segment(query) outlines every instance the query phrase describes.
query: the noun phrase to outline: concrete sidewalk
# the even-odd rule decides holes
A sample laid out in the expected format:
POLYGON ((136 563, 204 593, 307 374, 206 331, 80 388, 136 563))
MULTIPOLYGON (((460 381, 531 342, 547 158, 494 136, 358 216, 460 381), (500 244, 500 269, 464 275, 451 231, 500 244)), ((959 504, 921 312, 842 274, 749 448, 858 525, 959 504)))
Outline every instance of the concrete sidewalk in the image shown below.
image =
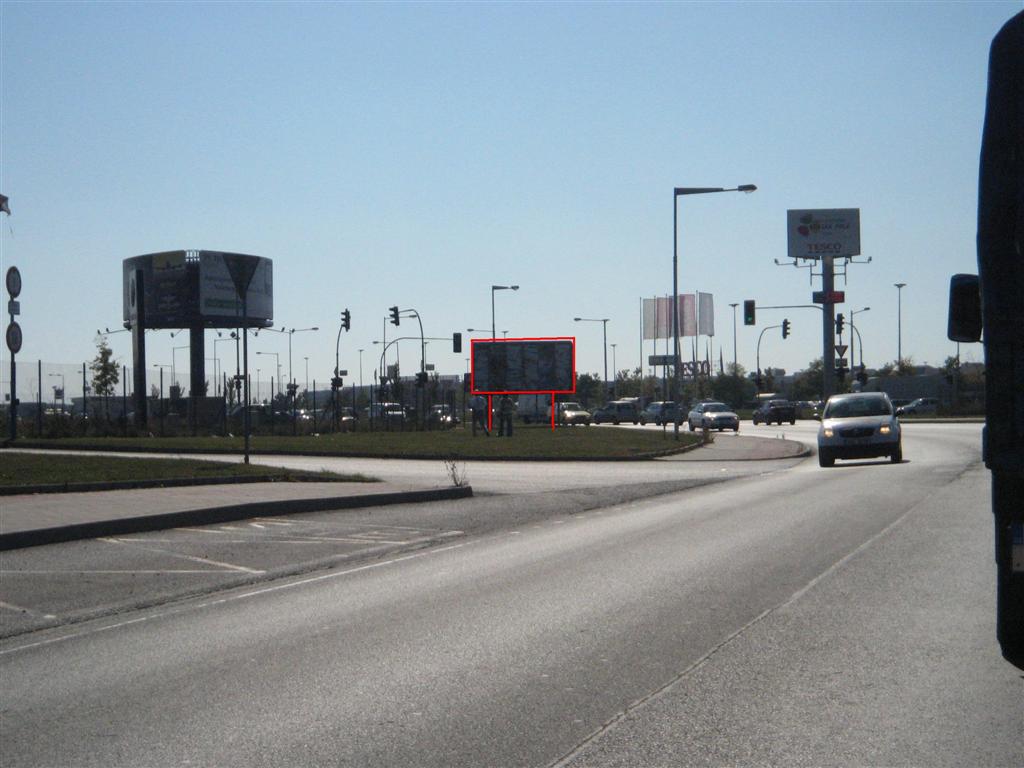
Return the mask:
POLYGON ((80 539, 140 532, 190 525, 205 525, 263 516, 464 498, 473 495, 470 487, 414 489, 390 483, 270 482, 241 484, 6 496, 0 502, 0 550, 5 550, 80 539))
MULTIPOLYGON (((207 525, 257 517, 465 498, 474 495, 471 486, 414 488, 398 483, 264 482, 254 483, 82 492, 10 495, 0 498, 0 551, 59 542, 187 526, 207 525)), ((656 461, 686 461, 728 462, 797 458, 810 452, 804 444, 790 440, 732 435, 716 435, 714 442, 694 450, 662 458, 656 461)))

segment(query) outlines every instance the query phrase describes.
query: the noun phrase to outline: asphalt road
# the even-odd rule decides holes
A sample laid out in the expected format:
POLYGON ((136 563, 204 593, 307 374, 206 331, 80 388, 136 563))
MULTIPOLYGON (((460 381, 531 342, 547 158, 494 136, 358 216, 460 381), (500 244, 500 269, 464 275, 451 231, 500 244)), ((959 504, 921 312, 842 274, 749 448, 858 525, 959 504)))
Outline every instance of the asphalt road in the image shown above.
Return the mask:
POLYGON ((988 478, 978 461, 978 426, 913 425, 905 433, 905 463, 859 462, 821 471, 812 458, 770 471, 610 507, 571 505, 530 515, 556 492, 511 496, 508 525, 474 528, 429 547, 20 636, 0 642, 0 751, 5 766, 322 765, 1024 765, 1024 688, 1020 672, 1001 660, 994 639, 991 522, 987 509, 988 478))

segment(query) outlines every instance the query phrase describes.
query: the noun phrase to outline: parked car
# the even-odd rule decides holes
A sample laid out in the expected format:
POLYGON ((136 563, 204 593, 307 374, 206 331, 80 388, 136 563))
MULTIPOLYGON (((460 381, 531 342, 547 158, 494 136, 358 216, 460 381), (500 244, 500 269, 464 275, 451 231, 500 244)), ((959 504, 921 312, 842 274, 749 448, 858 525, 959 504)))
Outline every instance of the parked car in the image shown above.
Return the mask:
MULTIPOLYGON (((556 420, 558 424, 571 426, 576 425, 583 425, 590 426, 592 419, 592 414, 577 402, 562 402, 556 404, 557 413, 556 420)), ((550 406, 548 412, 548 419, 551 419, 550 406)))
POLYGON ((897 407, 896 412, 896 416, 913 415, 925 415, 938 413, 939 402, 937 398, 926 397, 924 398, 918 398, 901 407, 897 407))
POLYGON ((776 399, 762 403, 760 407, 754 411, 752 420, 755 425, 760 423, 769 424, 775 422, 781 425, 783 421, 787 421, 791 424, 795 424, 796 418, 796 405, 788 401, 776 399))
POLYGON ((459 422, 458 417, 453 413, 448 405, 444 404, 432 405, 427 417, 429 427, 436 429, 441 429, 454 428, 459 422))
POLYGON ((888 396, 881 392, 835 395, 830 397, 825 406, 817 439, 819 464, 823 467, 831 467, 837 459, 855 459, 888 456, 893 463, 902 462, 901 430, 899 422, 888 396))
POLYGON ((640 413, 640 424, 646 424, 650 422, 658 425, 681 422, 680 409, 677 403, 673 401, 653 401, 640 413))
POLYGON ((729 409, 724 403, 712 401, 697 403, 689 413, 687 421, 690 430, 694 431, 699 428, 713 430, 731 429, 737 433, 739 429, 739 419, 737 414, 729 409))
POLYGON ((608 403, 594 412, 592 419, 594 424, 609 423, 617 425, 623 422, 639 423, 640 415, 636 402, 632 400, 616 400, 608 403))

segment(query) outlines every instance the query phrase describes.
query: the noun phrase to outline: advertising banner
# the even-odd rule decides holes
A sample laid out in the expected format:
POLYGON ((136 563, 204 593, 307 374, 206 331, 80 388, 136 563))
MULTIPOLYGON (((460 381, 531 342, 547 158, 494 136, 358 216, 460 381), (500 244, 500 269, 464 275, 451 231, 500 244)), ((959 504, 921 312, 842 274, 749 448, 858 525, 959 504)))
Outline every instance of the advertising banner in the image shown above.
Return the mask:
POLYGON ((493 340, 471 340, 471 391, 475 394, 575 393, 575 339, 571 337, 555 337, 553 338, 493 340))
POLYGON ((817 260, 825 256, 848 257, 861 254, 859 208, 849 209, 827 209, 787 210, 788 254, 790 258, 817 260))

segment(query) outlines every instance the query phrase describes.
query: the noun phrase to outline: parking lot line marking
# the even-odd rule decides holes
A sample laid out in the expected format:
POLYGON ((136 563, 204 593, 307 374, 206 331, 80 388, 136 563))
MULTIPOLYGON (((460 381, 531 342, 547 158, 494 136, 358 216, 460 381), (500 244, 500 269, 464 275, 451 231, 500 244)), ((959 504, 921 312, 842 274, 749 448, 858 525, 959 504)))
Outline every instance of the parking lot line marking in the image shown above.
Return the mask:
POLYGON ((387 567, 406 561, 427 557, 469 546, 472 542, 460 542, 443 547, 417 552, 383 561, 363 565, 340 571, 328 573, 253 591, 246 592, 219 599, 214 601, 195 604, 191 607, 163 610, 135 618, 98 627, 90 627, 58 636, 5 649, 0 649, 0 657, 78 638, 119 629, 129 626, 162 618, 194 609, 199 610, 265 594, 300 587, 308 584, 341 578, 358 572, 387 567))
POLYGON ((20 606, 2 601, 0 601, 0 609, 5 609, 21 613, 26 613, 33 616, 38 616, 47 619, 55 619, 56 615, 44 613, 20 606))
POLYGON ((155 547, 139 547, 129 540, 125 540, 110 538, 101 538, 100 541, 133 547, 195 562, 214 565, 223 568, 231 570, 254 574, 263 574, 265 571, 209 559, 186 555, 155 547))

